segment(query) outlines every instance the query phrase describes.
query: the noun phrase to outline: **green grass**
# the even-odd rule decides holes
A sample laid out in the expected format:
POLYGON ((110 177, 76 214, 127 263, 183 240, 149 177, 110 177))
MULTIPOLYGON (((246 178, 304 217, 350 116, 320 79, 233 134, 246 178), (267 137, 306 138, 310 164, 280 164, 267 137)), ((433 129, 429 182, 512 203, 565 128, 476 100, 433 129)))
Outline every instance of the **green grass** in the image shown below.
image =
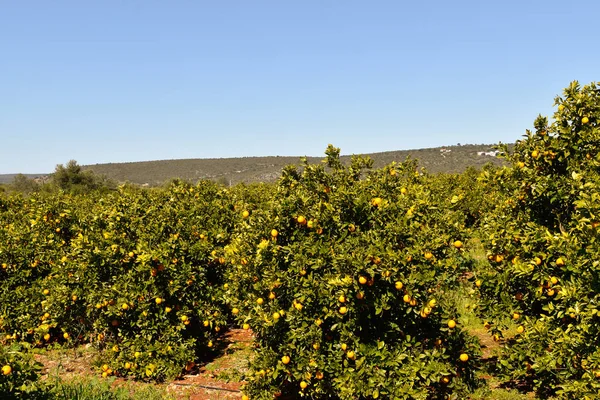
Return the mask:
POLYGON ((150 385, 143 385, 126 382, 121 382, 115 386, 115 378, 101 379, 94 377, 84 377, 68 381, 56 381, 50 393, 52 399, 63 400, 148 400, 175 399, 162 388, 158 388, 150 385))
MULTIPOLYGON (((523 400, 527 399, 529 400, 533 398, 531 395, 527 394, 520 393, 516 390, 512 390, 496 388, 492 389, 488 387, 486 388, 477 389, 469 398, 469 400, 518 400, 522 399, 523 400)), ((493 382, 489 382, 491 387, 491 385, 493 382)))

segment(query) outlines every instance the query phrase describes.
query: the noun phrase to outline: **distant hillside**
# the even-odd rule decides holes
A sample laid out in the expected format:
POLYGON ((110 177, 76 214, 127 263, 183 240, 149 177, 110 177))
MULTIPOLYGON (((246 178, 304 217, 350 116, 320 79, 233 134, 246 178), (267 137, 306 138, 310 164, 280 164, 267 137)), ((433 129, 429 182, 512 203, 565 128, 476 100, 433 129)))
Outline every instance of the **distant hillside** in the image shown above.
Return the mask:
MULTIPOLYGON (((0 174, 0 184, 11 183, 18 174, 0 174)), ((24 174, 26 177, 32 179, 41 178, 48 175, 46 174, 24 174)))
MULTIPOLYGON (((209 179, 229 184, 259 182, 272 182, 278 178, 283 167, 292 164, 299 164, 300 156, 292 157, 269 156, 262 157, 227 158, 215 159, 188 159, 87 165, 82 168, 107 177, 118 182, 129 182, 142 185, 156 186, 175 177, 195 182, 202 179, 209 179)), ((471 166, 479 168, 488 163, 501 165, 502 161, 489 153, 493 150, 491 145, 458 145, 444 147, 362 154, 373 158, 375 167, 382 167, 394 161, 402 162, 408 157, 419 160, 419 165, 431 172, 461 172, 471 166)), ((12 182, 16 174, 0 174, 0 184, 12 182)), ((47 179, 47 174, 25 174, 30 178, 47 179)), ((319 163, 324 157, 308 157, 310 163, 319 163)), ((341 156, 347 163, 351 156, 341 156)))
MULTIPOLYGON (((268 157, 254 157, 211 159, 190 159, 121 163, 100 164, 83 166, 84 169, 89 169, 119 182, 129 182, 138 184, 157 185, 174 178, 180 178, 194 182, 201 179, 208 179, 220 181, 229 184, 259 182, 271 182, 278 178, 283 167, 287 165, 299 163, 300 156, 290 157, 272 156, 268 157)), ((394 161, 402 163, 408 156, 419 161, 419 165, 431 172, 463 172, 468 166, 481 167, 487 163, 502 164, 501 160, 491 155, 477 155, 483 152, 490 152, 493 148, 489 145, 459 145, 453 146, 423 149, 365 154, 374 160, 375 167, 381 167, 394 161)), ((319 163, 324 157, 308 157, 310 163, 319 163)), ((342 159, 349 160, 351 156, 343 156, 342 159)))

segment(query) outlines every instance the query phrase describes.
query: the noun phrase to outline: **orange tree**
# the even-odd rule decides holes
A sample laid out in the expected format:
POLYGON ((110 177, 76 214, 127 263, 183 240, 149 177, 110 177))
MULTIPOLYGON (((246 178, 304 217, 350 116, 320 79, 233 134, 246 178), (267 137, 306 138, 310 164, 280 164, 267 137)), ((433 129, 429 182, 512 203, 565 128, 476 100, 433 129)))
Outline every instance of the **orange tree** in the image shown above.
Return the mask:
POLYGON ((558 394, 566 398, 595 398, 600 392, 600 353, 597 346, 600 335, 599 325, 600 249, 598 244, 600 220, 599 210, 600 160, 599 146, 600 90, 595 83, 582 87, 574 81, 555 102, 558 107, 552 123, 540 115, 534 123, 535 131, 527 131, 524 139, 517 142, 513 153, 504 150, 513 167, 488 175, 488 180, 504 190, 507 200, 499 204, 496 210, 487 217, 483 236, 489 253, 490 270, 477 277, 483 301, 483 315, 496 325, 492 328, 498 336, 507 325, 506 320, 513 319, 517 326, 517 336, 508 342, 499 366, 509 379, 529 381, 543 396, 558 394))
POLYGON ((341 164, 338 150, 330 146, 327 150, 326 166, 305 164, 303 171, 287 167, 277 185, 277 192, 269 206, 240 214, 240 222, 231 243, 223 249, 232 265, 227 298, 240 325, 256 333, 256 351, 244 390, 251 399, 270 399, 274 396, 299 394, 313 398, 436 398, 440 396, 463 396, 475 383, 474 371, 478 356, 478 344, 457 323, 457 310, 445 295, 458 284, 459 278, 470 266, 464 250, 464 214, 453 210, 458 200, 448 193, 439 199, 425 184, 427 179, 415 173, 415 163, 393 164, 383 169, 369 172, 371 161, 356 157, 348 167, 341 164))
POLYGON ((103 375, 117 374, 155 380, 161 380, 179 375, 186 368, 191 369, 199 356, 214 347, 226 323, 226 310, 220 298, 223 284, 223 272, 226 267, 225 260, 217 255, 217 251, 228 242, 232 224, 233 209, 226 191, 208 181, 194 186, 175 181, 167 190, 151 191, 124 189, 116 197, 107 199, 82 227, 82 235, 73 241, 72 254, 65 262, 65 267, 78 281, 87 281, 88 293, 81 293, 87 306, 86 317, 93 322, 92 336, 102 352, 99 363, 103 375))
POLYGON ((53 340, 50 333, 59 320, 66 323, 75 316, 70 308, 63 306, 54 315, 50 314, 47 301, 51 291, 53 272, 56 266, 56 262, 67 255, 73 234, 71 227, 74 217, 74 210, 70 209, 70 197, 54 196, 50 197, 41 195, 28 198, 12 197, 0 202, 0 331, 14 339, 22 339, 39 344, 53 340))
POLYGON ((28 199, 14 197, 0 200, 0 278, 0 332, 10 341, 23 340, 39 346, 93 341, 101 351, 99 366, 103 375, 117 374, 156 380, 174 376, 192 367, 199 356, 212 348, 226 323, 226 310, 221 299, 224 271, 227 265, 220 249, 228 243, 235 212, 228 191, 208 181, 194 186, 180 182, 175 182, 165 190, 146 190, 124 187, 113 193, 92 192, 81 196, 59 194, 34 196, 28 199))

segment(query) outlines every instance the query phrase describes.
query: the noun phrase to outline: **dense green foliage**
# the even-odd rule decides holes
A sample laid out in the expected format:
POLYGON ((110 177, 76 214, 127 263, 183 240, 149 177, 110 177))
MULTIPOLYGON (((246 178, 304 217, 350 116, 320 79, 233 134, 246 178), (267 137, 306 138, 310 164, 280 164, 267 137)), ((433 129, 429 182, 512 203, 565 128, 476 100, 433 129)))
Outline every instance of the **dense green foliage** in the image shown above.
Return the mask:
POLYGON ((371 163, 358 157, 347 168, 340 163, 337 149, 329 147, 326 161, 330 172, 321 165, 305 165, 302 173, 294 168, 286 169, 277 187, 277 194, 269 206, 253 213, 240 225, 232 243, 224 249, 233 256, 228 297, 241 324, 248 324, 256 334, 258 347, 246 390, 251 398, 268 399, 280 393, 288 395, 299 392, 311 398, 428 398, 450 393, 463 398, 475 384, 474 373, 479 349, 475 340, 454 323, 457 315, 452 303, 446 301, 446 293, 457 285, 461 275, 471 268, 460 240, 464 240, 465 214, 457 210, 462 199, 448 191, 432 191, 436 179, 416 173, 415 163, 405 163, 370 172, 364 170, 371 163))
POLYGON ((600 334, 600 260, 599 232, 600 220, 600 141, 600 89, 594 84, 582 87, 576 81, 555 101, 558 108, 551 125, 545 117, 538 117, 534 124, 535 132, 528 131, 524 139, 518 142, 513 153, 506 155, 514 166, 487 175, 487 180, 503 190, 504 199, 486 218, 484 235, 490 254, 490 271, 479 277, 485 316, 498 323, 509 315, 518 321, 520 334, 508 344, 500 365, 508 378, 528 380, 544 396, 556 393, 567 399, 597 398, 600 393, 600 354, 597 345, 600 334))

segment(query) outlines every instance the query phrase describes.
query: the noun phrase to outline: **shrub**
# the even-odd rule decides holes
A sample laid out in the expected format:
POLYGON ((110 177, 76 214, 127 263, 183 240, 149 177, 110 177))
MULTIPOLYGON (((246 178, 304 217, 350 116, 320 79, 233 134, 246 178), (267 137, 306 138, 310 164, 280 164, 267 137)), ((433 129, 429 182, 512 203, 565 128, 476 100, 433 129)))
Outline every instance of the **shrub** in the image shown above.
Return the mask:
POLYGON ((514 152, 505 156, 514 165, 488 176, 505 190, 506 200, 486 219, 485 239, 489 254, 490 271, 479 277, 485 317, 496 323, 494 331, 498 336, 509 324, 505 321, 514 318, 518 335, 508 342, 499 365, 508 379, 528 381, 543 396, 554 394, 576 399, 596 397, 600 390, 600 354, 596 344, 600 336, 599 325, 600 249, 598 245, 600 221, 600 155, 598 148, 600 109, 600 91, 595 83, 582 87, 574 81, 554 103, 558 106, 552 125, 541 115, 534 122, 535 131, 527 131, 525 138, 516 144, 514 152))
POLYGON ((460 200, 449 193, 442 196, 426 187, 427 178, 415 173, 415 163, 409 162, 369 172, 370 160, 355 158, 347 168, 339 162, 339 150, 330 146, 327 151, 326 166, 305 164, 303 172, 291 167, 285 169, 277 187, 277 193, 269 207, 243 214, 232 243, 224 249, 233 264, 227 297, 240 325, 255 331, 257 343, 255 355, 245 390, 252 399, 269 399, 280 394, 299 394, 313 398, 433 398, 453 393, 457 396, 467 393, 476 383, 474 374, 479 353, 477 342, 455 323, 457 310, 444 294, 458 284, 461 275, 469 269, 470 263, 464 248, 464 213, 452 210, 460 200))

